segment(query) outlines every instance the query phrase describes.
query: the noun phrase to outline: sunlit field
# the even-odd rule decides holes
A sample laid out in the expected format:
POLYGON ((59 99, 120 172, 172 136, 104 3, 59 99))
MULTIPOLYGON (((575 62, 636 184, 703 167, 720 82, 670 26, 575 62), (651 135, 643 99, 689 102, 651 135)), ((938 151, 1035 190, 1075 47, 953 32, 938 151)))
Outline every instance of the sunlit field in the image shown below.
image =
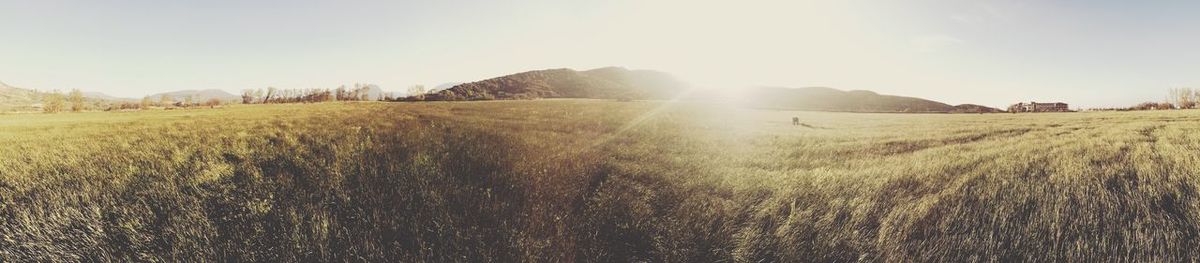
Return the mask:
POLYGON ((356 261, 395 262, 650 262, 1015 261, 1200 261, 1200 202, 1197 193, 1200 182, 1200 111, 1024 114, 869 114, 747 110, 706 103, 621 102, 598 99, 438 103, 340 103, 237 106, 190 110, 0 115, 0 261, 243 261, 266 262, 356 261))

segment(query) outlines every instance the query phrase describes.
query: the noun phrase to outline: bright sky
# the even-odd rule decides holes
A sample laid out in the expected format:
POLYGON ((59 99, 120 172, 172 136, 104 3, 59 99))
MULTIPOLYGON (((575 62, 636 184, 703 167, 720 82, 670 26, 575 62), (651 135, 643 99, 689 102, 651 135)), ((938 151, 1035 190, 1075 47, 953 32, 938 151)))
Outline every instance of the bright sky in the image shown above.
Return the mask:
POLYGON ((668 71, 700 87, 735 89, 756 85, 874 90, 881 93, 922 97, 953 104, 975 103, 998 107, 1019 101, 1065 101, 1074 107, 1125 106, 1148 100, 1163 100, 1168 88, 1200 86, 1200 26, 1200 1, 886 1, 705 1, 591 0, 437 1, 122 1, 0 0, 0 81, 25 88, 97 91, 130 98, 168 90, 217 88, 229 91, 270 86, 285 88, 331 87, 358 82, 380 84, 385 90, 404 90, 408 85, 471 81, 528 70, 565 67, 579 69, 611 66, 668 71))

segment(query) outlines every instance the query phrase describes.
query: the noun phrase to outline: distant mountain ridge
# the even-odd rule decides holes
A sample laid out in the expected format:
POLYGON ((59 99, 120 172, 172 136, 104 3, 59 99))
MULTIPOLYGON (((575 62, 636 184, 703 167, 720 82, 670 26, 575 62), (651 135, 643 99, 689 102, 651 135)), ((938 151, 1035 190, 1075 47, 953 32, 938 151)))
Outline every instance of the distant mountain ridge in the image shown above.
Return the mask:
MULTIPOLYGON (((647 70, 631 70, 619 67, 607 67, 580 71, 564 68, 529 71, 461 84, 425 96, 429 100, 479 100, 502 99, 574 98, 618 99, 672 99, 691 89, 688 85, 665 73, 647 70)), ((756 108, 823 111, 854 112, 970 113, 1003 112, 999 109, 973 104, 953 105, 921 98, 879 94, 871 91, 861 90, 845 91, 824 87, 791 88, 779 87, 755 87, 744 92, 745 106, 756 108)), ((693 94, 692 98, 704 98, 703 94, 693 94)))
POLYGON ((584 71, 578 71, 566 68, 529 71, 473 82, 456 85, 450 88, 433 93, 427 97, 432 100, 529 99, 544 98, 588 98, 611 99, 668 99, 686 90, 688 85, 665 73, 647 70, 632 70, 616 67, 607 67, 584 71))
POLYGON ((845 91, 823 87, 790 88, 778 87, 757 87, 750 90, 746 96, 746 105, 751 107, 777 109, 850 112, 894 112, 931 113, 956 113, 1001 112, 1001 110, 984 106, 969 104, 954 106, 944 103, 920 98, 888 95, 882 95, 871 91, 859 90, 845 91))
MULTIPOLYGON (((504 99, 571 98, 612 99, 670 99, 731 101, 729 94, 714 92, 692 92, 689 85, 666 73, 649 70, 631 70, 620 67, 605 67, 590 70, 580 71, 564 68, 528 71, 467 83, 449 83, 440 85, 423 98, 427 100, 481 100, 504 99)), ((784 87, 756 87, 739 91, 744 106, 769 109, 851 112, 972 113, 1004 112, 999 109, 973 104, 953 105, 921 98, 879 94, 871 91, 861 90, 846 91, 823 87, 790 88, 784 87)), ((40 102, 43 92, 19 88, 0 82, 0 110, 32 110, 40 102)), ((150 95, 151 99, 157 101, 165 96, 174 102, 190 97, 195 104, 214 99, 229 102, 241 101, 241 97, 218 89, 200 90, 183 90, 159 93, 150 95)), ((91 103, 101 105, 135 101, 140 99, 114 97, 96 92, 83 92, 84 97, 91 103)), ((367 84, 360 86, 356 84, 356 89, 361 87, 372 101, 383 98, 386 93, 377 85, 367 84)))

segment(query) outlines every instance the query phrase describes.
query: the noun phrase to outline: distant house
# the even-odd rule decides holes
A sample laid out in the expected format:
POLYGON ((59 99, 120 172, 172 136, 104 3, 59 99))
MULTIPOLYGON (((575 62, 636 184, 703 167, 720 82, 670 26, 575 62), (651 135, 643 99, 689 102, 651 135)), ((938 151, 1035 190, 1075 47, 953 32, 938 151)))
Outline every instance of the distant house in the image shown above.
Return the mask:
POLYGON ((1069 105, 1066 103, 1059 102, 1049 103, 1044 103, 1032 102, 1026 103, 1022 102, 1013 105, 1009 107, 1009 112, 1070 112, 1069 105))

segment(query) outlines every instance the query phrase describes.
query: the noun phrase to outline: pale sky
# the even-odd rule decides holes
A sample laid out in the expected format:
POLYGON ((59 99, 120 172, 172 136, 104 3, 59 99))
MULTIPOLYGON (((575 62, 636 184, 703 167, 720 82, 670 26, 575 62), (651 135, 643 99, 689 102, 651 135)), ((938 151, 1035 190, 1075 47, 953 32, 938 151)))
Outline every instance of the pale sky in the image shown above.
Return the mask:
POLYGON ((921 97, 953 104, 974 103, 1000 107, 1019 101, 1065 101, 1074 107, 1127 106, 1146 100, 1162 101, 1168 88, 1200 86, 1200 23, 1200 2, 1194 1, 886 1, 685 1, 620 0, 610 1, 559 0, 471 1, 54 1, 0 1, 0 81, 25 88, 97 91, 130 98, 168 90, 217 88, 236 93, 243 88, 329 88, 357 82, 378 84, 386 90, 400 91, 413 84, 433 86, 446 82, 472 81, 534 69, 616 66, 667 71, 700 87, 735 89, 758 85, 872 90, 880 93, 921 97))

